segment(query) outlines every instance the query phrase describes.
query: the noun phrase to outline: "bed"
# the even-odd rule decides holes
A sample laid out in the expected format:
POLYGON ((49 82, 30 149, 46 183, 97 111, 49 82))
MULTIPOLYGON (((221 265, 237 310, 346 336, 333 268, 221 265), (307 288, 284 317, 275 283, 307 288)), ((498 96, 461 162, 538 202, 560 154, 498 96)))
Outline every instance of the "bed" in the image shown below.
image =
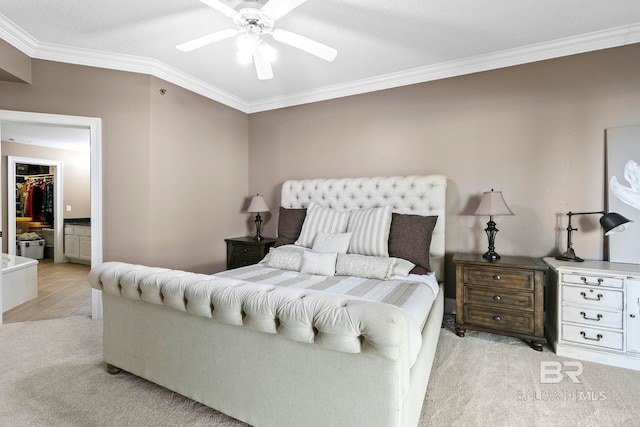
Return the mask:
POLYGON ((104 359, 110 371, 126 370, 254 426, 416 426, 419 420, 443 318, 444 296, 439 278, 444 278, 444 242, 446 177, 441 175, 336 179, 314 179, 285 182, 282 187, 277 245, 260 264, 208 275, 110 261, 90 270, 89 285, 103 291, 104 359))

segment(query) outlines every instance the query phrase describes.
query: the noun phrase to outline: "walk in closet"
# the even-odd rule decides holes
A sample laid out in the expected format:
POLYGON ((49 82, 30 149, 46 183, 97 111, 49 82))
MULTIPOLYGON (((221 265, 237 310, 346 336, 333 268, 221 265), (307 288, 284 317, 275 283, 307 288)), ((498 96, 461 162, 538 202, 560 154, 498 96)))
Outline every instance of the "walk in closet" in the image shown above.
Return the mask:
POLYGON ((38 259, 45 257, 53 258, 54 242, 54 212, 55 166, 16 163, 16 195, 15 199, 16 217, 16 230, 17 250, 20 255, 38 259))

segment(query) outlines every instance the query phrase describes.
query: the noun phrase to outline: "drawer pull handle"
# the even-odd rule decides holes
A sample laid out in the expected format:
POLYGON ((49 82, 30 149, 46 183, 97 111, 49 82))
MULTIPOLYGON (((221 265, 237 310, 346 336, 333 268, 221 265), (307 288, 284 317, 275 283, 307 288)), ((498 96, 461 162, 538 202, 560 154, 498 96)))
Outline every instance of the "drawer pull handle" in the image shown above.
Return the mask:
POLYGON ((501 277, 498 275, 494 275, 494 280, 501 280, 501 277))
POLYGON ((585 292, 582 292, 580 293, 585 300, 589 300, 600 301, 603 297, 603 295, 601 294, 597 294, 597 298, 589 298, 587 297, 585 292))
POLYGON ((630 314, 631 319, 632 318, 635 318, 637 316, 634 314, 630 314))
POLYGON ((593 338, 587 337, 585 332, 583 331, 581 331, 580 334, 585 340, 598 341, 599 341, 604 337, 600 334, 597 334, 596 338, 593 338))
POLYGON ((495 316, 492 318, 496 321, 500 321, 501 319, 501 317, 499 316, 495 316))
POLYGON ((603 316, 601 314, 597 314, 597 318, 595 318, 587 317, 585 312, 581 311, 580 314, 583 318, 583 319, 587 320, 600 321, 603 316))
POLYGON ((492 298, 496 301, 501 301, 502 299, 500 295, 496 295, 492 298))
MULTIPOLYGON (((581 279, 585 285, 591 285, 588 282, 586 277, 582 276, 581 279)), ((598 285, 598 286, 602 284, 603 280, 602 278, 598 278, 597 281, 597 283, 593 283, 593 285, 598 285)))
POLYGON ((249 252, 248 251, 248 248, 243 248, 242 252, 243 251, 245 253, 249 252))

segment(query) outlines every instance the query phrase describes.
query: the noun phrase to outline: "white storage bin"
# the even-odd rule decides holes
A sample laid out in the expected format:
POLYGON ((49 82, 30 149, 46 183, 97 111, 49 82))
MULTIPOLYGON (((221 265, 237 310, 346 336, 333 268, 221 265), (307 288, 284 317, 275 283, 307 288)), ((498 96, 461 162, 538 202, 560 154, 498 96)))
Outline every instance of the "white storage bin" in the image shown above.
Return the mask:
POLYGON ((18 241, 19 255, 25 257, 35 259, 43 259, 44 257, 45 242, 44 238, 39 240, 18 241))

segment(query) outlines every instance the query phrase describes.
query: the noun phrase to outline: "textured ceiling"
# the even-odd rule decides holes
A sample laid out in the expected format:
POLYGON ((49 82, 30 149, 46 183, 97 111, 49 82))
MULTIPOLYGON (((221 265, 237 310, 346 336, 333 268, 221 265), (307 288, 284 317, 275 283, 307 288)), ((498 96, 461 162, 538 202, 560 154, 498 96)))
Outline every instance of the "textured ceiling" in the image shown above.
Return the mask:
MULTIPOLYGON (((229 39, 186 53, 175 49, 176 44, 213 32, 234 27, 232 20, 197 0, 49 0, 1 0, 0 5, 0 37, 32 57, 152 74, 248 113, 354 94, 632 43, 640 42, 640 0, 409 0, 392 2, 387 0, 309 0, 276 22, 276 27, 295 32, 336 48, 339 56, 330 63, 264 36, 278 51, 272 80, 258 80, 252 65, 242 65, 236 59, 235 39, 229 39)), ((238 0, 222 0, 233 8, 238 0)))

